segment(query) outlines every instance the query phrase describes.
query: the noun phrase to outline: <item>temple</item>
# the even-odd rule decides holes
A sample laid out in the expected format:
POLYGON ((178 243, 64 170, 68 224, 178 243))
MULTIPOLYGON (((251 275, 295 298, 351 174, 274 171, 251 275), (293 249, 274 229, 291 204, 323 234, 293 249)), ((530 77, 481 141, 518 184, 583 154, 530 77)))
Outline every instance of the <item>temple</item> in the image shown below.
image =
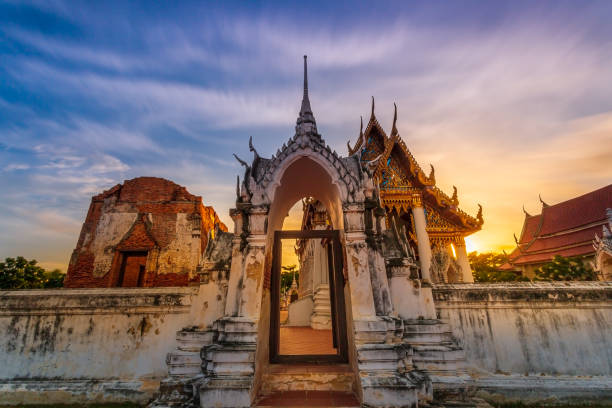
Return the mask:
MULTIPOLYGON (((273 155, 263 156, 249 139, 250 159, 236 158, 244 169, 237 181, 234 206, 229 212, 233 225, 228 232, 211 207, 203 206, 202 199, 169 180, 147 177, 128 180, 93 198, 70 263, 65 289, 5 292, 0 297, 0 401, 18 406, 26 401, 60 403, 136 401, 151 408, 230 408, 306 406, 389 408, 450 407, 492 407, 483 398, 504 403, 517 397, 548 402, 557 398, 610 400, 612 371, 612 282, 547 282, 473 283, 463 239, 483 226, 482 209, 475 218, 458 209, 457 190, 450 196, 437 189, 433 171, 425 175, 398 134, 396 114, 388 137, 372 114, 368 125, 346 157, 332 150, 319 133, 309 98, 306 60, 304 56, 304 88, 295 130, 273 155), (287 222, 291 208, 302 208, 301 223, 287 222)), ((537 245, 591 253, 609 280, 612 255, 611 185, 582 197, 544 209, 539 216, 528 216, 519 251, 540 255, 537 245)), ((542 250, 543 261, 553 253, 542 250)))
POLYGON ((428 175, 423 171, 402 139, 397 128, 397 107, 395 107, 392 129, 388 137, 376 118, 374 98, 372 98, 371 116, 364 132, 362 122, 359 137, 354 147, 347 143, 350 155, 358 155, 361 161, 373 163, 373 177, 378 187, 381 202, 386 214, 386 225, 390 228, 390 218, 394 219, 398 226, 407 230, 410 246, 416 250, 424 278, 439 283, 473 282, 473 277, 466 251, 465 237, 480 230, 483 224, 482 206, 475 218, 458 208, 459 202, 456 186, 451 197, 437 187, 433 165, 428 175))
POLYGON ((609 257, 606 257, 606 235, 609 231, 606 227, 610 221, 610 212, 606 209, 612 207, 612 184, 602 188, 560 203, 549 205, 540 198, 542 207, 540 214, 531 215, 524 210, 524 220, 519 239, 515 235, 516 247, 509 256, 509 263, 502 266, 502 270, 515 270, 529 278, 533 278, 538 267, 548 262, 556 255, 581 258, 586 265, 592 265, 602 280, 609 280, 610 270, 609 257), (609 277, 604 279, 604 275, 609 277))
POLYGON ((184 286, 198 281, 196 271, 209 238, 209 234, 217 226, 222 230, 227 230, 212 207, 203 206, 201 197, 190 194, 185 188, 165 179, 152 177, 139 177, 125 182, 93 197, 75 249, 71 257, 64 286, 68 288, 184 286))

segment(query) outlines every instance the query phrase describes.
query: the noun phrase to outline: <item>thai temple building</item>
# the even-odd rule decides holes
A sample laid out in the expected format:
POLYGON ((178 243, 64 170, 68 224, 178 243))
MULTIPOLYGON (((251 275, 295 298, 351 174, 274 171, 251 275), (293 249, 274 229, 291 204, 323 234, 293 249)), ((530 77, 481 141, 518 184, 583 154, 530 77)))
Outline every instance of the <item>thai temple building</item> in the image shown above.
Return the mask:
POLYGON ((602 188, 560 203, 549 205, 540 198, 542 206, 540 214, 531 215, 523 209, 525 216, 519 239, 515 234, 516 247, 509 256, 509 263, 502 266, 502 270, 515 270, 532 279, 535 275, 535 269, 551 260, 556 255, 581 258, 586 265, 593 267, 601 280, 610 280, 611 268, 609 258, 609 250, 606 244, 609 239, 610 208, 612 208, 612 184, 602 188))
MULTIPOLYGON (((426 175, 402 140, 397 125, 397 108, 389 136, 378 124, 372 102, 371 118, 345 156, 331 149, 320 134, 310 102, 306 60, 304 56, 303 95, 294 131, 273 155, 261 155, 249 139, 250 159, 236 158, 244 169, 237 181, 234 206, 229 212, 233 225, 226 229, 212 208, 204 206, 201 199, 169 180, 145 177, 128 180, 93 198, 70 262, 66 288, 55 290, 5 291, 0 296, 0 400, 6 404, 40 403, 135 402, 151 408, 227 408, 307 406, 388 408, 451 407, 492 408, 487 401, 508 402, 571 398, 572 402, 612 400, 612 282, 550 282, 474 283, 465 248, 465 237, 483 227, 482 207, 475 217, 460 210, 457 189, 449 196, 437 188, 433 169, 426 175), (302 204, 302 222, 292 230, 286 220, 293 206, 302 204), (282 269, 298 262, 300 279, 282 283, 282 269), (294 258, 285 261, 287 242, 294 258)), ((514 259, 519 266, 550 259, 549 247, 591 257, 608 272, 611 263, 612 229, 611 186, 567 202, 543 208, 542 215, 528 216, 514 259)))
POLYGON ((415 250, 423 273, 426 279, 439 283, 474 282, 466 250, 465 237, 480 230, 483 224, 482 206, 475 218, 460 210, 456 186, 451 197, 446 194, 437 187, 433 164, 429 175, 425 174, 404 142, 396 126, 397 118, 397 107, 395 106, 393 125, 388 137, 375 116, 374 98, 372 98, 372 107, 370 119, 364 132, 362 123, 359 137, 354 147, 347 144, 350 155, 358 154, 361 161, 373 163, 373 177, 378 187, 381 202, 386 214, 385 222, 388 229, 392 217, 398 228, 406 229, 411 248, 415 250))

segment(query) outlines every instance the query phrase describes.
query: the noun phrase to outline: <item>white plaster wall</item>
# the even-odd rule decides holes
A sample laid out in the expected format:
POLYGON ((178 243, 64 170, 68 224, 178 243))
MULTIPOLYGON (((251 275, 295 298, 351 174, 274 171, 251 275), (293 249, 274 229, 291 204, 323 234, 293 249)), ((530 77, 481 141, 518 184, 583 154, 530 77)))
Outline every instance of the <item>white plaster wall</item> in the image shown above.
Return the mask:
POLYGON ((190 319, 192 303, 198 292, 198 287, 180 288, 139 288, 36 290, 0 292, 0 376, 0 381, 33 379, 44 380, 74 380, 78 379, 99 380, 159 380, 167 375, 165 359, 167 353, 176 348, 176 332, 186 326, 197 324, 190 319))
POLYGON ((464 347, 468 364, 476 368, 499 374, 520 374, 585 375, 612 376, 612 284, 591 282, 553 283, 478 284, 464 285, 436 285, 433 292, 439 317, 451 324, 453 333, 464 347))
MULTIPOLYGON (((90 250, 96 255, 94 265, 93 276, 97 278, 104 276, 111 268, 112 261, 114 256, 114 251, 104 251, 108 247, 113 247, 117 245, 129 230, 137 218, 137 212, 106 212, 101 215, 100 220, 96 227, 95 237, 90 250)), ((87 246, 87 241, 83 243, 83 247, 87 246)))
POLYGON ((190 273, 195 270, 199 261, 201 243, 199 234, 196 239, 192 238, 194 226, 193 221, 189 219, 190 214, 184 213, 178 213, 176 216, 176 221, 173 226, 175 229, 175 236, 168 246, 160 251, 157 268, 157 274, 174 273, 179 274, 186 273, 190 273))

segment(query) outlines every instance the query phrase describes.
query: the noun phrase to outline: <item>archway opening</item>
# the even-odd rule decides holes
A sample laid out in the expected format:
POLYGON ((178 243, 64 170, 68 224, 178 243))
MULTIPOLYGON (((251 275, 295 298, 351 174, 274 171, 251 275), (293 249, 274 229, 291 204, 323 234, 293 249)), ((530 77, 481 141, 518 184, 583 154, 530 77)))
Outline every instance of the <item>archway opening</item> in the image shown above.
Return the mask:
MULTIPOLYGON (((343 282, 336 277, 333 231, 331 220, 324 205, 318 200, 312 197, 306 197, 295 204, 284 219, 282 231, 293 234, 289 237, 275 241, 275 245, 280 245, 280 264, 278 346, 278 356, 330 356, 339 355, 342 341, 337 319, 338 308, 335 302, 334 290, 337 285, 343 286, 343 282), (321 231, 327 236, 311 236, 321 231), (299 238, 295 238, 297 232, 304 233, 299 238)), ((273 306, 272 313, 277 313, 273 306)), ((272 290, 278 289, 273 285, 272 290)))
POLYGON ((268 221, 268 231, 270 254, 270 315, 269 350, 270 362, 346 362, 348 352, 346 328, 346 306, 344 297, 343 252, 341 241, 341 226, 343 222, 341 199, 341 187, 333 183, 330 171, 314 159, 302 156, 288 163, 274 191, 268 221))

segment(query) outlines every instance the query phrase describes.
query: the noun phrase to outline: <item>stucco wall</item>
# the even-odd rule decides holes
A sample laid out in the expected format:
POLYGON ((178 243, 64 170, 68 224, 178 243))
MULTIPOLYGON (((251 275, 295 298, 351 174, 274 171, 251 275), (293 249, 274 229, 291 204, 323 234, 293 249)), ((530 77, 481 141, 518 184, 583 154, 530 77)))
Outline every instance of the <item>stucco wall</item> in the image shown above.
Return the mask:
POLYGON ((209 311, 194 307, 197 303, 199 287, 168 288, 139 288, 36 290, 0 292, 0 400, 10 402, 31 401, 34 393, 28 391, 28 387, 36 387, 40 400, 47 402, 54 399, 63 402, 78 399, 79 391, 83 398, 103 400, 145 400, 158 389, 159 381, 167 375, 166 354, 176 348, 176 332, 202 319, 209 311))
POLYGON ((581 376, 612 376, 612 282, 567 282, 543 283, 474 284, 436 285, 433 292, 437 311, 440 317, 451 325, 453 333, 465 349, 468 365, 497 374, 537 374, 581 376))

